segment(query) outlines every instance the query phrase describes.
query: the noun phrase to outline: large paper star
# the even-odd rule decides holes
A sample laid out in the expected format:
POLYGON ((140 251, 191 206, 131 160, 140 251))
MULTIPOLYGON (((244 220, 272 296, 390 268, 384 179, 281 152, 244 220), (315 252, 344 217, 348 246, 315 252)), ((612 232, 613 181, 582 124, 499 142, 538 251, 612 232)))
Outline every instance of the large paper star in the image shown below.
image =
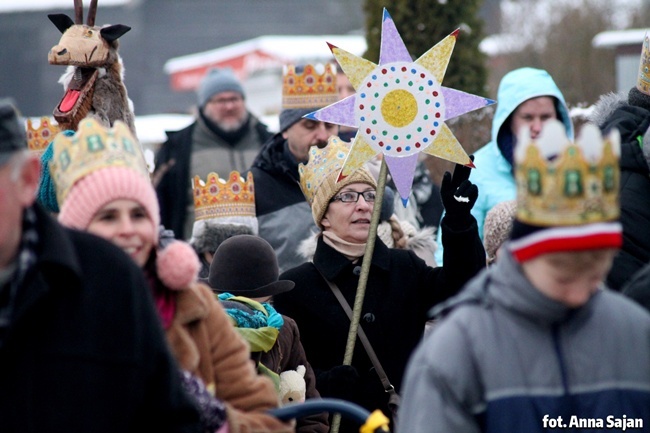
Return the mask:
POLYGON ((353 95, 305 116, 310 119, 359 128, 348 156, 339 174, 339 180, 350 174, 374 157, 382 153, 402 200, 406 206, 412 185, 419 151, 457 163, 473 167, 471 160, 447 125, 445 121, 496 102, 489 99, 441 86, 459 31, 455 31, 438 43, 413 63, 389 13, 384 8, 379 65, 357 56, 330 44, 330 49, 357 92, 353 95))

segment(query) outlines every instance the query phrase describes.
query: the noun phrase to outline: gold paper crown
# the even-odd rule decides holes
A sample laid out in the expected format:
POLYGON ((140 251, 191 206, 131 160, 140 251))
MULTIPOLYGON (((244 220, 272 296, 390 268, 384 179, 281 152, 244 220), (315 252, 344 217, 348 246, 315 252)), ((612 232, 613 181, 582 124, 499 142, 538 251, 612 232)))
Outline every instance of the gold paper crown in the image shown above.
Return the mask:
POLYGON ((58 125, 52 123, 49 117, 45 116, 41 117, 39 127, 35 128, 31 119, 27 119, 27 142, 29 151, 33 152, 39 155, 43 154, 49 144, 60 130, 58 125))
POLYGON ((196 221, 218 218, 249 217, 256 217, 253 175, 249 172, 245 181, 237 171, 232 171, 227 180, 222 179, 214 172, 208 174, 205 183, 197 175, 193 180, 193 191, 195 214, 196 221))
POLYGON ((328 144, 321 149, 316 146, 312 146, 309 151, 309 158, 307 164, 299 164, 300 186, 310 206, 313 204, 315 194, 326 179, 331 178, 335 181, 341 169, 350 150, 346 144, 336 136, 331 136, 328 140, 328 144))
POLYGON ((617 219, 620 213, 618 198, 620 175, 618 160, 620 156, 620 136, 615 129, 604 139, 596 125, 588 124, 583 127, 579 138, 574 143, 567 138, 564 127, 560 121, 548 121, 538 140, 532 140, 527 129, 523 130, 515 150, 515 176, 517 184, 517 220, 529 224, 539 226, 567 226, 610 221, 617 219))
POLYGON ((334 135, 328 139, 328 144, 320 150, 317 146, 312 146, 309 151, 309 159, 307 165, 299 164, 300 186, 306 198, 312 209, 312 214, 317 225, 319 225, 322 218, 332 197, 345 186, 354 183, 366 183, 376 188, 376 180, 364 165, 339 181, 339 174, 350 151, 347 144, 334 135))
POLYGON ((638 76, 636 85, 637 89, 645 94, 650 95, 650 39, 646 33, 643 43, 638 76))
POLYGON ((53 144, 54 150, 53 157, 50 163, 50 172, 56 186, 58 203, 63 203, 73 185, 79 180, 90 173, 102 168, 115 167, 126 167, 140 173, 148 179, 149 177, 145 161, 140 145, 123 122, 117 120, 110 130, 94 119, 86 118, 80 122, 77 132, 73 136, 68 137, 61 133, 56 136, 53 144))
POLYGON ((336 67, 332 64, 326 64, 322 74, 318 73, 315 66, 307 64, 303 69, 301 73, 296 71, 296 67, 292 65, 285 66, 283 75, 282 104, 282 109, 321 108, 334 103, 338 101, 338 92, 336 84, 336 67))

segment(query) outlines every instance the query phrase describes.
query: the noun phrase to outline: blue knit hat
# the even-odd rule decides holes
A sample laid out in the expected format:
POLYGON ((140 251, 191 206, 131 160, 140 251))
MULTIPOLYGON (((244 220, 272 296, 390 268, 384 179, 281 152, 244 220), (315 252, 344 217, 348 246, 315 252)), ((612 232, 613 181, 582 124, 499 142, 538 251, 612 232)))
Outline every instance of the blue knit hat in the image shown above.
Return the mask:
POLYGON ((204 77, 197 91, 198 103, 200 107, 203 107, 214 95, 228 91, 236 92, 245 97, 243 88, 240 82, 235 76, 231 69, 211 69, 204 77))

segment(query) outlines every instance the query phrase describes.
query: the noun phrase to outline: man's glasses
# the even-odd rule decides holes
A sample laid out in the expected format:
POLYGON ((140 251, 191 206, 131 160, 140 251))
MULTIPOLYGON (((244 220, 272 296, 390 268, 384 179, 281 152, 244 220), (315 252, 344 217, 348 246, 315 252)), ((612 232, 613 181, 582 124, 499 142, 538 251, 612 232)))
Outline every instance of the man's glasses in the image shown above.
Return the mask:
POLYGON ((372 204, 375 200, 376 195, 376 191, 368 191, 362 192, 350 191, 346 191, 332 198, 329 202, 340 201, 346 203, 358 202, 360 196, 363 196, 365 201, 372 204))

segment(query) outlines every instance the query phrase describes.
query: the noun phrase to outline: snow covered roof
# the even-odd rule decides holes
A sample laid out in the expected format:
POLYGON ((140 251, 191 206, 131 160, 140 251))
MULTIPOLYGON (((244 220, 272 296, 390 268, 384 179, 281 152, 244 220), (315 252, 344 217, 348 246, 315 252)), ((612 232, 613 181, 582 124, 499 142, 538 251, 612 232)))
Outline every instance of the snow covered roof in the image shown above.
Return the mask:
POLYGON ((216 49, 169 59, 164 66, 164 71, 168 74, 173 74, 178 72, 224 61, 239 56, 254 52, 263 52, 274 58, 282 59, 287 62, 298 62, 302 60, 323 59, 334 58, 327 44, 328 42, 354 54, 360 56, 366 51, 367 45, 364 36, 357 35, 284 36, 271 35, 258 37, 216 49))
POLYGON ((488 36, 481 41, 479 45, 479 50, 489 56, 493 56, 518 52, 522 50, 526 45, 526 40, 519 35, 509 34, 502 33, 504 34, 496 34, 488 36))
MULTIPOLYGON (((0 13, 4 13, 21 12, 41 10, 60 9, 72 9, 74 3, 70 0, 2 0, 0 3, 0 13)), ((102 0, 100 5, 102 8, 112 6, 119 6, 130 3, 133 0, 102 0)), ((87 7, 90 5, 90 0, 84 0, 84 6, 87 7)))
POLYGON ((631 29, 625 30, 607 31, 599 33, 592 39, 592 46, 596 48, 614 48, 623 45, 632 45, 636 44, 641 45, 647 32, 650 33, 650 28, 643 28, 641 29, 631 29))

